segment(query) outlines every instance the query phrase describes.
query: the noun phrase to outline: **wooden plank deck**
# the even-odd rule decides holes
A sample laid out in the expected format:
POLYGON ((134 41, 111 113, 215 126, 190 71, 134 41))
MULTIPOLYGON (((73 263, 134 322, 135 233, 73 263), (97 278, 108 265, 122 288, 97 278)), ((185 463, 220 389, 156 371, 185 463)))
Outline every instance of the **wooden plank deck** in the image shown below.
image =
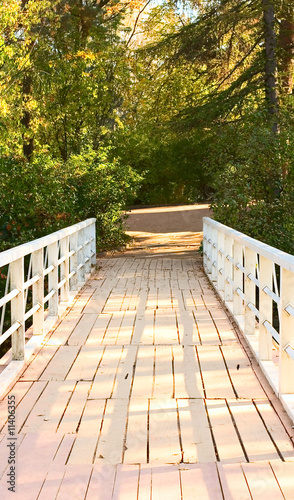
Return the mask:
POLYGON ((99 259, 97 269, 59 325, 48 337, 38 353, 0 404, 0 500, 13 497, 7 489, 8 457, 7 395, 16 396, 17 480, 15 499, 140 500, 173 500, 294 499, 294 466, 293 431, 291 423, 240 343, 234 329, 205 277, 198 259, 165 256, 138 257, 122 255, 118 257, 99 259))

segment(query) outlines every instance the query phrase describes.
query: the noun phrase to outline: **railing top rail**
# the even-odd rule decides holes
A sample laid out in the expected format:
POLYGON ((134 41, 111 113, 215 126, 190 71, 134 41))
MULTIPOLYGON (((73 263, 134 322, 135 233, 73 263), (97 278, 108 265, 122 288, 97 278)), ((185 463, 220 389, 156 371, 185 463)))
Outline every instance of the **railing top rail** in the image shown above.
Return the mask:
POLYGON ((294 272, 294 256, 262 242, 246 235, 225 225, 218 222, 208 217, 204 217, 202 221, 217 229, 221 230, 225 234, 233 238, 241 244, 246 246, 250 249, 269 259, 278 265, 289 271, 294 272))
POLYGON ((40 238, 15 247, 0 253, 0 268, 14 261, 31 253, 47 246, 61 239, 74 233, 79 230, 89 226, 97 220, 95 218, 91 218, 79 223, 78 223, 45 236, 40 238))

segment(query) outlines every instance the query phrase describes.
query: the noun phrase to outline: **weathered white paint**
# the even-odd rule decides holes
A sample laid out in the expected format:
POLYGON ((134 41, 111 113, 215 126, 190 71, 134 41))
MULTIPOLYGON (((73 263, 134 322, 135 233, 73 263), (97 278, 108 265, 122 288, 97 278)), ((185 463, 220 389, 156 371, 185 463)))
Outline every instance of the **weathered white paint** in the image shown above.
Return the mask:
POLYGON ((28 359, 28 353, 32 354, 35 347, 41 343, 45 335, 54 325, 59 317, 73 300, 80 287, 84 285, 87 276, 91 271, 91 264, 95 264, 96 251, 95 230, 95 219, 89 219, 39 239, 0 253, 0 267, 10 264, 10 291, 6 290, 5 296, 0 298, 0 307, 11 303, 11 326, 0 335, 0 343, 11 336, 12 340, 11 360, 0 376, 0 392, 5 391, 28 359), (33 337, 25 346, 25 321, 33 315, 33 337), (31 255, 32 278, 31 272, 25 282, 24 257, 31 255), (32 286, 33 298, 32 308, 26 312, 27 289, 32 286), (44 278, 48 274, 48 290, 44 294, 44 278), (44 306, 48 301, 48 312, 44 315, 44 306), (44 259, 44 248, 47 248, 48 259, 44 259), (16 360, 22 364, 15 364, 16 360))
POLYGON ((294 271, 294 256, 281 251, 209 218, 204 217, 203 222, 203 229, 204 239, 203 243, 204 255, 203 259, 205 271, 214 287, 226 306, 234 316, 237 323, 271 385, 282 401, 290 417, 294 420, 294 271), (278 308, 279 326, 275 328, 272 322, 272 314, 274 302, 278 308), (279 343, 279 361, 275 360, 273 339, 279 343), (275 267, 279 266, 280 282, 280 294, 278 294, 277 277, 275 267), (260 299, 256 301, 257 291, 260 299), (215 248, 218 253, 215 257, 215 248), (214 258, 212 263, 212 254, 214 258))

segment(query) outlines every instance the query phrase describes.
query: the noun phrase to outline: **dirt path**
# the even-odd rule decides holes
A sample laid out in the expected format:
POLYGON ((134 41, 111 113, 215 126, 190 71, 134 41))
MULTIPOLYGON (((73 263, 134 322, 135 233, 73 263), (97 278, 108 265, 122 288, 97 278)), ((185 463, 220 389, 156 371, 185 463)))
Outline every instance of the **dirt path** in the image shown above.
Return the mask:
POLYGON ((150 255, 154 254, 159 255, 171 254, 182 257, 185 253, 197 252, 202 240, 202 218, 206 216, 211 216, 212 213, 207 204, 198 204, 194 205, 156 207, 135 209, 128 212, 128 218, 126 222, 126 232, 133 238, 133 242, 128 249, 128 254, 150 255))

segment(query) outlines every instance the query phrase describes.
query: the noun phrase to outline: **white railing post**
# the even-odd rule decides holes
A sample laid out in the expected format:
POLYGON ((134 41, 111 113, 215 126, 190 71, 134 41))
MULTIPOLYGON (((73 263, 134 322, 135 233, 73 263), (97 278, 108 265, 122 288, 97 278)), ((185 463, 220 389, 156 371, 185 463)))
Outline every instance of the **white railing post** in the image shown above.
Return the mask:
POLYGON ((90 244, 91 237, 91 233, 90 226, 88 226, 88 227, 84 229, 84 243, 87 242, 88 242, 85 246, 84 250, 85 266, 85 273, 91 273, 91 242, 90 244))
POLYGON ((272 359, 272 336, 264 324, 266 321, 272 325, 273 309, 273 305, 272 298, 263 290, 267 287, 272 291, 273 283, 273 265, 272 261, 260 255, 259 289, 259 312, 260 316, 259 321, 259 356, 261 360, 268 360, 272 359))
POLYGON ((78 246, 78 233, 76 232, 70 235, 69 244, 70 252, 74 252, 74 253, 70 258, 69 267, 70 265, 70 273, 74 273, 70 279, 70 281, 69 286, 71 291, 77 290, 78 288, 78 273, 77 269, 78 265, 78 254, 77 250, 78 246))
POLYGON ((224 278, 225 280, 224 271, 224 234, 223 232, 219 230, 218 232, 217 253, 217 259, 218 263, 217 268, 217 285, 218 291, 223 299, 224 297, 224 278))
POLYGON ((60 268, 60 277, 61 281, 66 280, 60 290, 60 300, 63 302, 67 302, 69 299, 69 237, 67 236, 60 240, 61 257, 65 257, 65 260, 61 263, 60 268))
POLYGON ((207 244, 207 264, 208 272, 210 275, 211 277, 212 269, 212 230, 211 225, 208 226, 207 237, 208 235, 207 244))
POLYGON ((57 241, 48 246, 48 267, 54 266, 54 268, 48 275, 48 291, 49 293, 54 290, 55 292, 49 300, 49 316, 58 316, 58 245, 57 241))
POLYGON ((24 258, 22 257, 10 263, 10 276, 11 290, 17 289, 19 290, 19 294, 11 300, 11 324, 14 324, 15 322, 19 322, 20 326, 12 335, 12 360, 20 361, 24 359, 25 335, 25 325, 24 316, 25 312, 24 301, 24 258))
POLYGON ((78 231, 78 248, 80 248, 78 251, 78 268, 77 266, 78 272, 78 282, 82 285, 85 281, 85 249, 84 245, 85 239, 85 234, 84 229, 82 229, 78 231))
POLYGON ((255 277, 256 261, 256 252, 246 247, 245 248, 245 286, 244 295, 245 293, 244 302, 245 307, 244 316, 244 331, 245 335, 253 335, 255 332, 255 314, 248 305, 253 304, 251 305, 255 306, 255 283, 251 280, 249 276, 250 274, 255 277))
POLYGON ((287 313, 285 309, 289 304, 293 304, 294 290, 294 273, 282 268, 281 269, 281 287, 280 316, 281 320, 280 327, 279 363, 279 393, 282 394, 294 393, 294 360, 289 356, 285 350, 290 343, 294 348, 294 316, 287 313))
POLYGON ((207 256, 208 245, 207 241, 208 235, 208 225, 204 219, 203 224, 203 265, 206 272, 208 272, 207 261, 208 261, 207 256))
POLYGON ((224 260, 224 270, 225 274, 224 279, 225 277, 224 288, 224 301, 228 302, 232 301, 233 297, 233 266, 231 260, 229 260, 233 258, 233 239, 229 236, 225 234, 224 245, 224 253, 225 251, 224 260))
POLYGON ((211 258, 212 262, 211 271, 211 278, 212 282, 217 282, 218 270, 218 250, 217 246, 218 240, 218 233, 217 229, 213 228, 211 230, 211 241, 212 239, 211 248, 211 258))
POLYGON ((33 306, 40 305, 40 309, 33 314, 33 335, 42 335, 44 332, 44 275, 44 264, 43 247, 42 249, 37 250, 32 253, 32 276, 39 275, 39 280, 35 283, 34 283, 32 288, 33 292, 33 306))
POLYGON ((234 256, 234 282, 233 305, 233 311, 234 315, 241 315, 243 312, 243 300, 242 296, 238 294, 238 290, 243 291, 243 273, 242 269, 243 265, 243 246, 239 242, 235 241, 233 250, 234 256))
POLYGON ((90 235, 92 240, 91 243, 90 247, 91 249, 91 262, 94 267, 96 264, 96 227, 95 222, 93 222, 90 227, 90 235))

